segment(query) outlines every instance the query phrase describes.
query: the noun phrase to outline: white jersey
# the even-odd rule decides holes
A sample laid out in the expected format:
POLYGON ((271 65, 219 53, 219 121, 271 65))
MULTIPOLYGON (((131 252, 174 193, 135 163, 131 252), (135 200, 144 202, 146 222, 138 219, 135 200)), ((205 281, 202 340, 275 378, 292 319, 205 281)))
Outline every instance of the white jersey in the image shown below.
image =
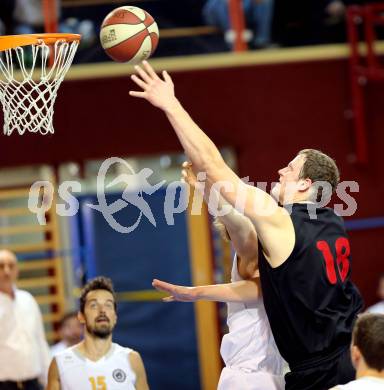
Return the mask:
POLYGON ((382 301, 377 303, 372 306, 371 306, 366 310, 368 313, 377 314, 384 314, 384 301, 382 301))
POLYGON ((96 362, 90 360, 83 356, 76 350, 76 346, 70 348, 60 353, 55 357, 59 373, 61 390, 118 390, 135 390, 135 386, 136 376, 130 365, 128 356, 133 349, 125 348, 113 342, 110 351, 104 356, 96 362))
POLYGON ((339 385, 334 389, 341 390, 383 390, 384 388, 384 379, 375 377, 372 377, 366 376, 350 382, 344 385, 339 385))
MULTIPOLYGON (((227 321, 229 332, 223 338, 221 346, 221 354, 226 366, 223 371, 220 378, 218 389, 223 390, 231 390, 235 389, 248 390, 277 390, 284 389, 283 366, 284 362, 277 349, 270 327, 262 299, 261 298, 256 302, 251 304, 237 303, 228 303, 228 316, 227 321)), ((232 269, 231 280, 233 282, 242 280, 238 272, 237 263, 237 256, 235 256, 232 269)))
POLYGON ((61 341, 51 346, 50 350, 52 357, 54 357, 65 350, 69 348, 69 347, 65 341, 61 341))

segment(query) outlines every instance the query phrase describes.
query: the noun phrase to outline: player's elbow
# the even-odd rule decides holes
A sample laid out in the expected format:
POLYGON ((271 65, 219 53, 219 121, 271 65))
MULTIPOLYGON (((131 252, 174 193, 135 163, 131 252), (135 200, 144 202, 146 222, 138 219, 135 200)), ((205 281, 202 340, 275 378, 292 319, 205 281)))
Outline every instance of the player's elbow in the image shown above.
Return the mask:
POLYGON ((255 303, 260 299, 261 295, 261 287, 259 273, 258 269, 256 269, 253 273, 253 275, 249 277, 250 278, 246 280, 247 286, 247 293, 244 298, 244 303, 246 303, 250 304, 255 303))
POLYGON ((246 221, 247 225, 237 225, 232 228, 229 232, 231 238, 232 244, 237 254, 245 263, 250 264, 254 264, 257 268, 258 260, 258 240, 256 232, 252 225, 248 224, 248 221, 246 221))

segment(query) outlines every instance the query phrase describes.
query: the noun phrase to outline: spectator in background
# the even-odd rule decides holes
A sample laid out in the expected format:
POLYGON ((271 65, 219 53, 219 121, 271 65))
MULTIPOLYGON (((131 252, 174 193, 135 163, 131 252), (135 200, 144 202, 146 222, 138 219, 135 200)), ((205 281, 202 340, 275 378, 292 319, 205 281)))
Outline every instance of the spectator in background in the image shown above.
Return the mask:
MULTIPOLYGON (((15 34, 27 34, 40 33, 44 32, 44 17, 42 5, 42 0, 15 0, 15 7, 13 16, 16 24, 14 31, 15 34)), ((57 16, 60 17, 60 1, 56 1, 56 8, 57 16)))
POLYGON ((272 42, 271 37, 271 29, 273 16, 274 4, 274 0, 246 0, 243 5, 249 9, 246 11, 246 15, 249 14, 249 22, 250 26, 254 33, 253 42, 255 48, 262 48, 270 46, 272 42))
POLYGON ((345 42, 347 38, 346 35, 346 29, 345 22, 346 16, 347 6, 351 4, 355 4, 358 0, 326 0, 323 18, 323 30, 324 28, 323 39, 327 42, 345 42))
POLYGON ((61 341, 51 347, 51 353, 54 358, 58 353, 59 353, 72 346, 78 344, 81 340, 82 336, 83 328, 77 317, 77 312, 69 312, 61 319, 60 324, 59 330, 61 341))
POLYGON ((346 41, 346 32, 345 19, 347 7, 354 4, 361 5, 370 2, 367 0, 318 0, 314 1, 302 0, 296 0, 292 3, 285 0, 274 0, 274 38, 283 46, 290 46, 313 45, 346 41))
POLYGON ((375 0, 325 0, 326 7, 325 10, 327 14, 333 17, 338 18, 344 18, 346 11, 347 7, 351 5, 361 5, 378 2, 375 0))
POLYGON ((325 18, 324 22, 325 26, 325 40, 333 42, 333 41, 346 42, 346 28, 345 23, 347 8, 352 5, 359 5, 361 6, 377 2, 377 0, 325 0, 325 18))
POLYGON ((353 364, 356 369, 356 380, 352 381, 345 385, 340 385, 333 388, 333 390, 379 390, 384 389, 384 314, 363 314, 356 322, 354 328, 351 349, 351 357, 353 364))
POLYGON ((149 389, 147 382, 145 369, 140 354, 132 349, 123 347, 112 342, 112 336, 117 320, 115 293, 113 287, 112 281, 108 278, 100 276, 93 279, 86 284, 81 292, 80 301, 79 320, 84 326, 84 340, 77 345, 67 349, 53 358, 50 365, 47 390, 72 390, 95 389, 103 390, 110 389, 127 389, 145 390, 149 389))
POLYGON ((8 35, 12 34, 13 19, 14 1, 15 0, 1 0, 0 3, 0 35, 8 35))
POLYGON ((328 1, 328 3, 326 6, 325 10, 328 15, 335 18, 343 18, 345 14, 346 10, 347 3, 345 1, 337 0, 330 0, 332 1, 328 1))
MULTIPOLYGON (((15 7, 13 16, 17 26, 13 29, 15 34, 25 34, 44 33, 44 14, 42 4, 42 0, 15 0, 15 7)), ((83 20, 81 21, 73 17, 70 17, 58 24, 58 30, 62 33, 72 33, 81 34, 82 38, 80 42, 81 47, 89 47, 96 39, 95 27, 91 20, 83 20)), ((56 14, 59 21, 60 21, 61 11, 61 0, 56 0, 56 14)))
POLYGON ((380 276, 377 294, 380 300, 381 301, 372 306, 367 309, 367 312, 371 313, 384 314, 384 273, 380 276))
MULTIPOLYGON (((251 29, 253 33, 252 43, 255 48, 267 47, 271 45, 271 29, 274 5, 274 0, 243 0, 243 8, 247 24, 247 27, 251 29)), ((234 35, 231 26, 229 14, 229 0, 207 0, 207 1, 203 9, 203 16, 206 23, 220 28, 224 32, 226 42, 232 46, 234 39, 234 35)))
POLYGON ((38 304, 29 292, 17 289, 15 285, 18 275, 17 259, 14 253, 8 250, 0 250, 0 322, 1 326, 0 339, 0 390, 40 390, 40 384, 45 384, 47 380, 47 373, 51 357, 49 352, 49 348, 45 338, 42 316, 38 304))

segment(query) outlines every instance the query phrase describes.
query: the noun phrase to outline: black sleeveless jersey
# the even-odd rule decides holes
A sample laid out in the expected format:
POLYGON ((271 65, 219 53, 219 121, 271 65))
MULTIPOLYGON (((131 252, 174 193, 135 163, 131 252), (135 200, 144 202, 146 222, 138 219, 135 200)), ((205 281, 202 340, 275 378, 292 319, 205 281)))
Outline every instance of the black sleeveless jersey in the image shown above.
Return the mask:
POLYGON ((353 325, 357 315, 363 307, 363 302, 359 292, 350 280, 351 268, 350 246, 342 218, 336 215, 331 208, 316 208, 316 219, 312 219, 314 210, 313 205, 296 203, 285 208, 292 207, 291 216, 295 232, 295 243, 293 251, 285 262, 278 267, 272 268, 267 261, 259 243, 259 267, 264 303, 274 337, 280 353, 292 368, 309 365, 323 359, 349 347, 353 325), (312 206, 312 214, 308 211, 312 206))

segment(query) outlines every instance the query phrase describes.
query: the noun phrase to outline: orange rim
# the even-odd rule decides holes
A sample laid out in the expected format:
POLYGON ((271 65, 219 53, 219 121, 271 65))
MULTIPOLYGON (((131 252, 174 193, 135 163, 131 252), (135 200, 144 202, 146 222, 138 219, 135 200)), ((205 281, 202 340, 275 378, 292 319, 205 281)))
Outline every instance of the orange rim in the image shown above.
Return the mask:
POLYGON ((66 42, 80 41, 81 35, 77 34, 57 33, 50 33, 46 34, 30 34, 18 35, 0 36, 0 51, 4 51, 10 49, 24 46, 40 44, 42 42, 48 45, 53 45, 56 41, 61 40, 68 41, 66 42))

